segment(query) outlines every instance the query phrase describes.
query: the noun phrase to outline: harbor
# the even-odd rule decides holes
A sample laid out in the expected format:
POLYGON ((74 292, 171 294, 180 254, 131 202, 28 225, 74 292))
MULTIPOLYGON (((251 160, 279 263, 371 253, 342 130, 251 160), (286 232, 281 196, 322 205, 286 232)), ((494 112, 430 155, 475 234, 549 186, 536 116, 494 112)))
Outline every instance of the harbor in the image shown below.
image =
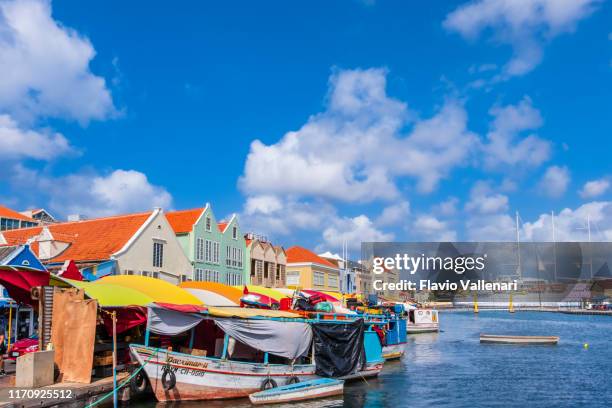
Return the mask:
MULTIPOLYGON (((300 407, 366 407, 370 408, 452 406, 462 407, 519 406, 573 406, 606 407, 612 395, 609 385, 608 369, 612 363, 612 324, 607 316, 577 316, 553 313, 524 312, 511 314, 506 311, 483 311, 476 315, 471 311, 440 312, 442 327, 440 333, 429 333, 410 336, 405 355, 401 360, 387 362, 378 378, 346 384, 343 397, 305 403, 300 407), (481 332, 545 334, 554 333, 560 337, 560 343, 552 348, 540 346, 499 346, 479 344, 479 336, 481 332)), ((211 407, 236 407, 245 408, 251 406, 248 401, 235 400, 230 402, 209 402, 211 407)), ((130 403, 138 408, 151 408, 158 405, 153 399, 130 403)), ((197 407, 197 403, 184 402, 181 407, 197 407)))

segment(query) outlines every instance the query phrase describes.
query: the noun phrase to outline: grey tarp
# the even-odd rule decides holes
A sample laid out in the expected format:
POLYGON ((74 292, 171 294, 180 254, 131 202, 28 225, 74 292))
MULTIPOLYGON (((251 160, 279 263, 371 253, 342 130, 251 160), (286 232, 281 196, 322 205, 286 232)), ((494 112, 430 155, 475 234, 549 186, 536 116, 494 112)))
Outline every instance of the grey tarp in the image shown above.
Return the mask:
POLYGON ((204 316, 193 313, 186 313, 167 309, 160 307, 149 306, 148 311, 148 327, 151 332, 171 336, 177 335, 191 329, 201 322, 204 316))
POLYGON ((298 322, 251 319, 215 319, 216 324, 227 334, 235 339, 256 349, 290 359, 294 359, 307 353, 311 344, 312 336, 312 331, 310 325, 306 323, 298 322))

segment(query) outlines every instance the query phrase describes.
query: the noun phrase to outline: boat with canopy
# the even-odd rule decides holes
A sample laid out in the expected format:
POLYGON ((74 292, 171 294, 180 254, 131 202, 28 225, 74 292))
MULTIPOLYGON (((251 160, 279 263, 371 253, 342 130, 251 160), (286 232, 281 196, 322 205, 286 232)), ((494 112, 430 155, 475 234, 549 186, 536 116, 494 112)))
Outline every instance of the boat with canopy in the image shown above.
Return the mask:
POLYGON ((337 321, 306 319, 292 312, 261 309, 221 307, 209 307, 199 313, 187 313, 172 307, 155 305, 149 305, 144 345, 132 344, 129 349, 148 377, 156 398, 160 401, 221 399, 244 397, 260 390, 307 381, 323 377, 347 379, 377 376, 383 366, 380 343, 375 332, 367 330, 363 320, 337 321), (163 339, 171 338, 171 347, 160 347, 163 339))

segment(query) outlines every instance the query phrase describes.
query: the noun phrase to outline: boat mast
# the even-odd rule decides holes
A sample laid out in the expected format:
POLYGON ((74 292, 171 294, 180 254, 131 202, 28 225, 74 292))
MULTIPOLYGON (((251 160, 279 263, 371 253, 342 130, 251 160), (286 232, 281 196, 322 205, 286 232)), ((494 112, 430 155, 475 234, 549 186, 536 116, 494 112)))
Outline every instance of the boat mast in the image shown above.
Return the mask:
POLYGON ((555 226, 554 211, 551 211, 552 232, 553 246, 553 251, 554 271, 553 279, 555 283, 557 280, 557 266, 556 249, 556 245, 555 226))
POLYGON ((522 271, 521 265, 520 244, 520 240, 519 219, 519 213, 517 210, 515 214, 516 230, 517 254, 519 279, 522 281, 522 271))

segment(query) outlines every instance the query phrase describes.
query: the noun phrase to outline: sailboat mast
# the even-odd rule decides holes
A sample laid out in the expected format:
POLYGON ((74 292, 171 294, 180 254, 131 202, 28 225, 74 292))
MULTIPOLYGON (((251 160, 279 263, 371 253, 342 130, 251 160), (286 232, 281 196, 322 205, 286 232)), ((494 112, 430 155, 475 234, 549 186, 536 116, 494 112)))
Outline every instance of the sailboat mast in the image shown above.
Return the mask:
POLYGON ((556 245, 555 226, 554 211, 551 211, 552 232, 553 244, 553 252, 554 272, 553 279, 555 283, 557 280, 557 266, 556 249, 556 245))
POLYGON ((520 242, 519 221, 519 214, 517 210, 515 216, 516 222, 516 231, 517 251, 518 265, 519 279, 523 280, 522 279, 521 257, 520 250, 520 242))

